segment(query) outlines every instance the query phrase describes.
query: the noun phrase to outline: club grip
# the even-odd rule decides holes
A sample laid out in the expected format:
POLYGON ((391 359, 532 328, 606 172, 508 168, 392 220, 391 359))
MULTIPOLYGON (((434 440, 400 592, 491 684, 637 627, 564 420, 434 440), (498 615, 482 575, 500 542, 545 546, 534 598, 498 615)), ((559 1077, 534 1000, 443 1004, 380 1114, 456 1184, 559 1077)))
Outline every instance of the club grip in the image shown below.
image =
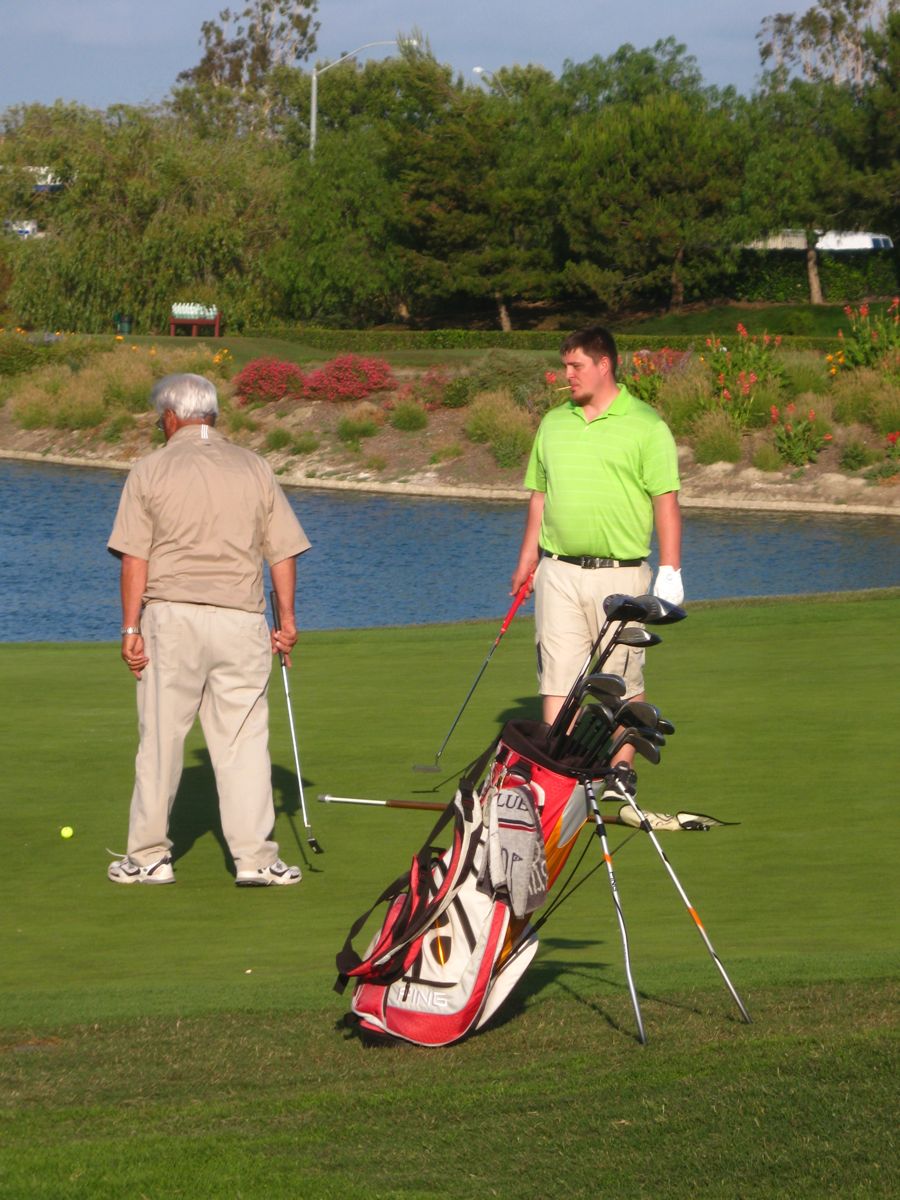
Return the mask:
POLYGON ((520 606, 526 599, 533 580, 533 571, 518 590, 500 629, 498 636, 502 636, 507 630, 520 606))
POLYGON ((270 591, 270 600, 273 618, 273 626, 276 632, 280 630, 280 612, 276 593, 274 589, 270 591))

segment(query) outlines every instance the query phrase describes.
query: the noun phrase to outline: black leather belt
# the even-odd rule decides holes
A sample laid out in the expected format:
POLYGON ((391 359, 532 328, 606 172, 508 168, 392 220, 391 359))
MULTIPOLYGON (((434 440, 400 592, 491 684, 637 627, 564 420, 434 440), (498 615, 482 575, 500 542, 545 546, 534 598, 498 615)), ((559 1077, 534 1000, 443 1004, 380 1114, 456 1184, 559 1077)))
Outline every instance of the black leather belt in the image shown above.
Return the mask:
POLYGON ((636 567, 642 565, 646 560, 642 558, 623 560, 609 558, 586 556, 569 556, 551 553, 541 550, 539 554, 543 557, 589 569, 628 567, 636 567))

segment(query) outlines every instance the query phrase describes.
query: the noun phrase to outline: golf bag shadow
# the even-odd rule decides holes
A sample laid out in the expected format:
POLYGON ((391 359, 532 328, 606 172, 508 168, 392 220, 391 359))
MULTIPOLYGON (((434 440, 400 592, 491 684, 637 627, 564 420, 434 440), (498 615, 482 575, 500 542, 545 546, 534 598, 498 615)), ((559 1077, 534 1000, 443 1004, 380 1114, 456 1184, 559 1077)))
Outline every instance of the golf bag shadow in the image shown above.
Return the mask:
POLYGON ((511 721, 468 772, 406 874, 395 880, 354 924, 337 959, 339 993, 351 979, 355 985, 351 1006, 361 1031, 372 1036, 396 1038, 425 1046, 447 1046, 484 1025, 497 1011, 533 958, 539 944, 528 917, 544 903, 588 817, 584 788, 546 753, 547 726, 535 721, 511 721), (387 904, 386 918, 361 957, 351 945, 377 907, 387 904), (452 837, 446 850, 435 847, 443 831, 452 824, 452 837))

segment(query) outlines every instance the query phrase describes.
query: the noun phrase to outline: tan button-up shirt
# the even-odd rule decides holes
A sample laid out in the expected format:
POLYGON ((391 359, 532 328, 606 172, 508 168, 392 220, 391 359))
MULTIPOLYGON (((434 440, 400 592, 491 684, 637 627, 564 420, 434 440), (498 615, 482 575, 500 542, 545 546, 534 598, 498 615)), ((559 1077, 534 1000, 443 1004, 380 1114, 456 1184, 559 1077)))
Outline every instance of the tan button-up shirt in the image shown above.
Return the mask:
POLYGON ((160 600, 204 604, 264 613, 263 559, 273 564, 306 551, 311 545, 267 463, 259 455, 229 442, 208 425, 188 425, 179 429, 166 445, 138 462, 130 469, 107 548, 113 553, 147 560, 149 565, 145 604, 160 600))

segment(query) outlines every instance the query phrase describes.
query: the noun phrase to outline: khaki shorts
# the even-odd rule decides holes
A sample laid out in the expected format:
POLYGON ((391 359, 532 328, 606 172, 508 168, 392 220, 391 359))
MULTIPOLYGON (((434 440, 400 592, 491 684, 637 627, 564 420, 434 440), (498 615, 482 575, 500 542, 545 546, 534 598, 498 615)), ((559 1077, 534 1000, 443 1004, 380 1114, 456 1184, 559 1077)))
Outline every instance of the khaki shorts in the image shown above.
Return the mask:
MULTIPOLYGON (((566 696, 584 665, 605 621, 603 602, 610 594, 644 595, 650 588, 652 573, 648 563, 633 567, 586 569, 549 558, 542 558, 535 575, 535 624, 539 687, 541 695, 566 696)), ((626 683, 626 696, 632 697, 644 691, 643 670, 645 650, 617 646, 603 667, 603 672, 622 675, 626 683)))

